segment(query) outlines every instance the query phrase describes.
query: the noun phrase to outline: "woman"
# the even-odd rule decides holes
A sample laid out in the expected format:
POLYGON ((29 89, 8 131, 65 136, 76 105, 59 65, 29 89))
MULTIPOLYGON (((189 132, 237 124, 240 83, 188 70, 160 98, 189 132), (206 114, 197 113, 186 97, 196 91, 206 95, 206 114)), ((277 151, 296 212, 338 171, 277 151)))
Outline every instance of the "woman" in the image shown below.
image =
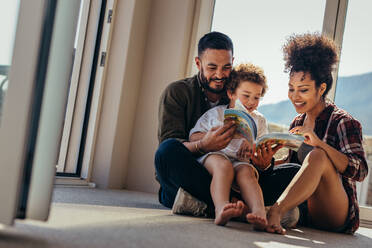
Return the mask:
POLYGON ((362 145, 362 132, 360 123, 349 114, 332 103, 326 100, 326 96, 332 85, 332 68, 338 59, 336 47, 332 40, 318 34, 292 35, 283 47, 286 71, 290 73, 288 96, 299 115, 295 118, 290 127, 290 132, 304 134, 305 142, 297 152, 290 152, 287 162, 296 162, 302 164, 301 168, 288 186, 268 212, 268 224, 265 230, 272 233, 284 234, 285 230, 280 224, 281 216, 287 211, 307 200, 306 222, 316 228, 339 232, 354 233, 359 226, 359 208, 357 203, 355 182, 363 180, 368 173, 368 169, 362 145))

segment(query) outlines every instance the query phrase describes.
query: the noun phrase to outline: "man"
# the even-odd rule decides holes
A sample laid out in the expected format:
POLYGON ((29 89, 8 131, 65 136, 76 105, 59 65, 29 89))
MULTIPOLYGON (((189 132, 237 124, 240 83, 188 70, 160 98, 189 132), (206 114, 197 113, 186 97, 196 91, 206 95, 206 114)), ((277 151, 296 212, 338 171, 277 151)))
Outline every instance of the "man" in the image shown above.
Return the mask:
MULTIPOLYGON (((229 103, 226 94, 226 85, 229 80, 233 64, 233 43, 227 35, 217 32, 212 32, 203 36, 198 43, 198 55, 194 60, 199 71, 198 75, 171 83, 164 91, 160 100, 158 138, 160 144, 155 156, 156 177, 160 184, 159 197, 160 203, 169 208, 173 208, 173 212, 186 212, 195 215, 214 215, 214 207, 210 192, 211 177, 207 170, 195 159, 207 152, 221 150, 231 141, 235 130, 234 123, 228 123, 209 131, 197 141, 193 142, 188 141, 189 132, 203 113, 214 106, 229 103), (176 194, 177 199, 175 204, 176 194)), ((293 168, 279 173, 285 176, 285 180, 281 177, 277 176, 271 180, 273 168, 270 164, 272 156, 277 150, 270 150, 269 155, 267 151, 260 152, 260 157, 255 159, 257 167, 263 169, 270 168, 261 173, 266 187, 263 188, 264 198, 269 199, 266 204, 274 202, 287 185, 299 168, 293 168)))
POLYGON ((159 122, 158 137, 160 144, 155 157, 156 174, 161 186, 159 193, 159 200, 164 206, 172 208, 179 186, 197 198, 213 208, 209 187, 211 181, 211 177, 206 169, 197 162, 196 157, 209 150, 218 150, 226 146, 232 138, 235 128, 232 124, 225 125, 210 132, 201 140, 194 142, 188 142, 189 132, 201 115, 210 108, 219 104, 228 104, 225 87, 229 79, 233 63, 233 45, 230 37, 218 32, 211 32, 201 38, 198 45, 198 55, 195 59, 196 66, 199 70, 199 74, 173 83, 166 88, 161 97, 159 111, 159 122))

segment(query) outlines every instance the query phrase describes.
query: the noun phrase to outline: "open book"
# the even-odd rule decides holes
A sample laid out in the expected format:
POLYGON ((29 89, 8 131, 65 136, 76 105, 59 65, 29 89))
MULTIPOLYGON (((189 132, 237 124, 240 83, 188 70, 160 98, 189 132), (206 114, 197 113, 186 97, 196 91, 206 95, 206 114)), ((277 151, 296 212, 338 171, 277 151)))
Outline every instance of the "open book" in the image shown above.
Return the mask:
POLYGON ((237 126, 236 132, 236 136, 240 137, 244 137, 250 144, 256 143, 256 146, 269 141, 274 141, 273 147, 279 144, 283 144, 287 148, 297 151, 297 150, 304 140, 303 136, 298 134, 284 133, 275 132, 264 135, 260 137, 257 137, 257 126, 255 121, 251 115, 247 111, 238 98, 235 103, 235 107, 232 109, 228 109, 224 110, 224 121, 234 120, 237 126))

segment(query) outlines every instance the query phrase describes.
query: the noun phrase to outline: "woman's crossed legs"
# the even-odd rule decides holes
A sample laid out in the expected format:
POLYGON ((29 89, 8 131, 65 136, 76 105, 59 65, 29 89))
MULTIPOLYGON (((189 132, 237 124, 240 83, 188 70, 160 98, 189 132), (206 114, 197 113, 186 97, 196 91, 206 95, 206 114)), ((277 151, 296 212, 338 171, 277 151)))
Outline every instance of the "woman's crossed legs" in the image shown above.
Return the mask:
POLYGON ((307 155, 300 169, 286 189, 281 195, 277 201, 270 209, 268 213, 268 222, 267 231, 273 233, 285 234, 285 229, 281 227, 280 222, 282 215, 289 210, 301 203, 307 200, 309 216, 313 225, 321 229, 334 230, 344 225, 348 214, 348 198, 341 181, 339 174, 323 149, 315 148, 307 155))

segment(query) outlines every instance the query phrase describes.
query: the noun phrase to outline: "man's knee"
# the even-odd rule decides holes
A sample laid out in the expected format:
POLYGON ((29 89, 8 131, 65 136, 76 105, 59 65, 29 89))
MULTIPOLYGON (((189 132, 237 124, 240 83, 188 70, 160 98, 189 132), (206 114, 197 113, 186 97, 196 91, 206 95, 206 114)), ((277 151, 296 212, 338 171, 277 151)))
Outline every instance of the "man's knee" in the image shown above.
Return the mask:
POLYGON ((281 164, 274 167, 273 171, 271 173, 267 173, 264 171, 259 172, 261 181, 271 183, 274 181, 273 180, 280 183, 288 184, 297 173, 300 169, 302 167, 298 164, 294 163, 284 163, 286 164, 281 164))
POLYGON ((155 154, 155 166, 157 170, 161 169, 160 167, 163 165, 166 159, 170 158, 170 156, 176 154, 180 149, 183 145, 182 143, 175 139, 171 138, 164 141, 160 144, 155 154))
POLYGON ((159 146, 156 152, 155 157, 161 157, 165 155, 166 156, 169 154, 174 152, 180 149, 183 145, 181 142, 176 139, 171 138, 163 141, 159 146))

